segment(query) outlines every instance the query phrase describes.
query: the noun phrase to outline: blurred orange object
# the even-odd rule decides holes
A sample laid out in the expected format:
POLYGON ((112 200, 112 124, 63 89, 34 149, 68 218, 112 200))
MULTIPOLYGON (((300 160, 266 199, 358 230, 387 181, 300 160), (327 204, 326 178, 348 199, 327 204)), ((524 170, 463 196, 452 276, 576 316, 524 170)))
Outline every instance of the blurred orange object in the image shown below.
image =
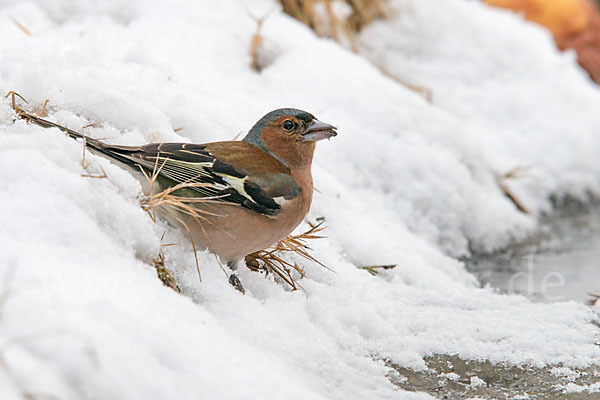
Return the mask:
POLYGON ((524 14, 525 18, 544 26, 551 31, 557 46, 561 50, 572 49, 576 51, 579 63, 590 75, 595 82, 600 84, 600 14, 593 0, 484 0, 488 5, 510 9, 524 14))

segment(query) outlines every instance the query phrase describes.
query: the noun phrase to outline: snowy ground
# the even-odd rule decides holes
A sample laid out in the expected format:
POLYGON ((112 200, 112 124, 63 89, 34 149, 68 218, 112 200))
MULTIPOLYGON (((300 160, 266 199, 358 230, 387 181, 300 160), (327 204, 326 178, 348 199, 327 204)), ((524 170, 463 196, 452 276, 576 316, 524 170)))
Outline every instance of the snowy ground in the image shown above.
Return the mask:
POLYGON ((152 141, 210 141, 231 139, 268 111, 285 105, 304 109, 339 127, 340 136, 318 146, 313 172, 317 190, 309 219, 326 216, 328 238, 313 244, 315 255, 336 273, 302 261, 309 277, 301 282, 305 291, 291 292, 264 275, 241 271, 247 295, 234 291, 210 254, 199 253, 203 282, 198 283, 193 255, 183 235, 160 222, 155 226, 138 205, 139 184, 126 172, 100 158, 86 156, 96 163, 84 171, 81 165, 81 145, 58 132, 16 122, 7 100, 0 104, 0 236, 4 299, 0 323, 0 398, 20 399, 23 393, 49 394, 61 399, 154 399, 181 398, 274 399, 429 398, 426 394, 399 392, 386 376, 389 370, 383 359, 402 367, 425 368, 423 357, 439 354, 514 364, 585 366, 600 363, 599 330, 591 324, 599 311, 574 302, 535 305, 523 297, 500 295, 480 286, 455 257, 500 248, 535 231, 539 212, 550 210, 549 195, 581 198, 600 193, 600 92, 576 65, 574 54, 558 54, 548 34, 506 12, 489 10, 475 1, 395 1, 393 18, 370 25, 359 38, 364 54, 401 80, 430 88, 435 96, 432 104, 380 72, 373 64, 328 40, 318 39, 308 28, 277 11, 266 20, 263 31, 268 66, 259 74, 249 69, 249 44, 257 26, 248 14, 263 15, 274 6, 272 1, 67 1, 0 1, 0 90, 20 92, 34 109, 50 98, 50 118, 75 129, 96 121, 103 125, 84 131, 112 143, 137 144, 152 141), (158 252, 164 230, 166 243, 182 243, 167 249, 167 260, 186 296, 163 287, 148 263, 158 252), (530 166, 525 176, 507 183, 533 214, 525 216, 499 191, 497 177, 518 166, 530 166), (356 266, 390 263, 398 266, 375 277, 356 266), (85 178, 81 174, 98 172, 101 164, 109 179, 85 178), (32 34, 28 37, 11 19, 21 22, 32 34))

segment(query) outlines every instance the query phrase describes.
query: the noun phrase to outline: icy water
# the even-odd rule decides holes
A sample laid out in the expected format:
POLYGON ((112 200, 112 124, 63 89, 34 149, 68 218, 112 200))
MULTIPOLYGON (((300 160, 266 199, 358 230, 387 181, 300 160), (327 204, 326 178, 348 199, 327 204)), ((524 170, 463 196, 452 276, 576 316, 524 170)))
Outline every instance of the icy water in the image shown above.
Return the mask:
MULTIPOLYGON (((594 299, 594 292, 600 297, 600 205, 586 207, 573 203, 543 220, 540 233, 526 242, 493 254, 477 255, 465 261, 468 270, 477 276, 482 285, 488 285, 503 293, 519 293, 535 301, 547 302, 570 301, 588 302, 594 299)), ((388 377, 392 383, 405 390, 428 393, 439 399, 461 399, 468 398, 491 399, 600 399, 600 368, 595 366, 584 369, 558 367, 538 368, 492 364, 484 361, 468 361, 445 355, 438 355, 425 359, 429 369, 424 372, 416 372, 388 363, 390 370, 388 377)))
POLYGON ((562 367, 532 368, 502 365, 493 365, 488 362, 466 361, 456 357, 439 355, 425 358, 428 368, 425 372, 416 372, 389 363, 388 379, 397 386, 405 390, 417 392, 425 392, 439 399, 457 400, 462 399, 564 399, 572 400, 600 399, 600 395, 597 391, 600 387, 600 369, 593 367, 582 369, 573 369, 562 367))
POLYGON ((573 300, 583 302, 587 302, 593 299, 593 294, 600 294, 600 206, 589 208, 573 205, 551 216, 544 219, 541 232, 529 241, 491 255, 478 256, 466 261, 467 268, 477 276, 482 285, 489 285, 504 293, 519 293, 535 301, 547 302, 573 300))

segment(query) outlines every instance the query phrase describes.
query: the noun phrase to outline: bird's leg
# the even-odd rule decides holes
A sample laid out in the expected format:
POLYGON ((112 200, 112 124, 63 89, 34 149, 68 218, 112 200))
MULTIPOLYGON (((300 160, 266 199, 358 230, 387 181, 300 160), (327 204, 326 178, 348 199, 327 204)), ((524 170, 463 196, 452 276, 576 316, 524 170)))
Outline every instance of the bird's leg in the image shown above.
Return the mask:
MULTIPOLYGON (((236 274, 232 273, 229 277, 229 283, 237 290, 243 294, 245 294, 245 290, 240 280, 236 274)), ((227 265, 230 269, 234 271, 237 270, 237 263, 233 261, 229 261, 228 260, 227 265)))

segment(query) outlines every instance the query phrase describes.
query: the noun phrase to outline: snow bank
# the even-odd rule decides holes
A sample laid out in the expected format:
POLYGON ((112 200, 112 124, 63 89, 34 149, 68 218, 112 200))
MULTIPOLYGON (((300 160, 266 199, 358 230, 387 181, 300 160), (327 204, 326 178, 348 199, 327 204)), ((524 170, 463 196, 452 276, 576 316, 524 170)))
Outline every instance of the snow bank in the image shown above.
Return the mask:
MULTIPOLYGON (((182 234, 160 222, 155 226, 138 206, 139 185, 129 174, 102 159, 87 154, 88 170, 81 167, 81 145, 58 132, 13 121, 8 101, 0 104, 0 205, 3 287, 11 289, 0 320, 2 398, 19 398, 19 392, 52 394, 62 399, 165 398, 398 398, 397 389, 387 380, 384 359, 415 369, 424 368, 423 356, 439 353, 509 363, 584 365, 600 362, 593 312, 579 303, 533 304, 518 296, 500 296, 480 287, 453 256, 466 255, 470 246, 490 250, 522 237, 536 227, 535 217, 525 216, 499 191, 495 175, 522 164, 531 164, 535 179, 514 186, 533 211, 548 210, 548 194, 581 196, 600 190, 600 149, 595 138, 599 116, 591 111, 600 95, 576 66, 573 55, 557 54, 546 34, 506 13, 489 11, 474 2, 396 2, 397 16, 372 26, 359 38, 367 53, 397 77, 434 90, 433 104, 379 72, 371 63, 326 40, 317 39, 309 29, 279 12, 270 16, 262 31, 271 62, 259 75, 249 69, 248 46, 256 27, 246 10, 261 16, 274 5, 269 1, 240 2, 130 1, 99 2, 41 1, 6 2, 0 12, 0 51, 0 90, 17 90, 35 107, 50 98, 50 117, 76 130, 95 121, 103 124, 85 132, 112 143, 133 144, 155 141, 210 141, 231 139, 271 109, 286 106, 302 108, 339 127, 340 136, 318 146, 313 173, 317 190, 309 219, 326 216, 328 239, 314 243, 315 255, 336 272, 303 262, 309 277, 301 282, 306 291, 290 293, 268 277, 245 270, 239 273, 248 293, 244 297, 230 287, 211 254, 199 254, 204 282, 198 283, 193 256, 182 234), (167 248, 167 262, 187 296, 178 295, 161 285, 148 263, 157 253, 162 242, 183 244, 167 248), (397 268, 374 277, 355 266, 396 262, 397 268), (23 23, 33 34, 27 37, 10 19, 23 23), (101 164, 109 179, 81 177, 101 172, 101 164)), ((427 398, 421 394, 401 393, 406 397, 427 398)))
MULTIPOLYGON (((573 197, 584 201, 599 194, 600 185, 599 140, 600 115, 597 111, 600 94, 598 86, 592 84, 585 71, 575 66, 576 55, 572 52, 558 53, 549 32, 535 24, 524 21, 509 11, 492 9, 478 3, 447 0, 416 5, 412 2, 399 2, 396 8, 396 18, 390 22, 370 24, 361 35, 364 54, 399 80, 431 89, 434 95, 433 107, 450 118, 453 123, 446 123, 444 133, 436 139, 452 150, 473 176, 466 185, 473 186, 473 180, 487 183, 492 173, 503 174, 519 167, 528 167, 518 180, 506 182, 522 203, 533 213, 550 210, 549 197, 573 197)), ((428 215, 437 210, 442 221, 454 218, 446 232, 441 232, 438 238, 464 236, 476 249, 491 250, 506 243, 508 231, 517 239, 529 226, 528 221, 518 218, 515 208, 501 207, 485 198, 461 191, 458 198, 423 204, 412 199, 428 215)), ((464 250, 459 248, 446 248, 452 255, 464 250)), ((480 182, 479 188, 498 195, 480 182)), ((419 223, 410 221, 411 227, 419 223)))

